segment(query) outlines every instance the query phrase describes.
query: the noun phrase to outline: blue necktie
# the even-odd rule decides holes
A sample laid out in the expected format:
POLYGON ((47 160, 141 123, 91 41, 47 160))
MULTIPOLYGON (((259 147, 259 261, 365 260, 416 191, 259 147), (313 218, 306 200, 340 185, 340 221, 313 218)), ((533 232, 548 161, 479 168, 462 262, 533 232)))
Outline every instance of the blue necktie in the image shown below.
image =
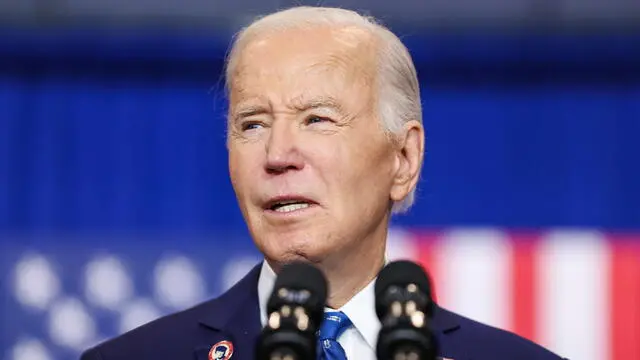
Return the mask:
POLYGON ((344 350, 337 340, 340 335, 352 324, 349 318, 342 312, 325 312, 323 322, 318 333, 318 352, 319 360, 346 360, 347 358, 344 350))

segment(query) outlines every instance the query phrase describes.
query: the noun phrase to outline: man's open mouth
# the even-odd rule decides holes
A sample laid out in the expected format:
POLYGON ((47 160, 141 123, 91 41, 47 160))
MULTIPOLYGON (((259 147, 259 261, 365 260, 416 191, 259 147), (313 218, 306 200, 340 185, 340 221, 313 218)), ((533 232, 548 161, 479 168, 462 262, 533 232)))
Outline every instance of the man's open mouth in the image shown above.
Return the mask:
POLYGON ((305 199, 297 198, 299 199, 275 199, 271 201, 267 204, 266 209, 277 212, 282 213, 286 213, 307 208, 315 204, 315 203, 309 200, 305 199))

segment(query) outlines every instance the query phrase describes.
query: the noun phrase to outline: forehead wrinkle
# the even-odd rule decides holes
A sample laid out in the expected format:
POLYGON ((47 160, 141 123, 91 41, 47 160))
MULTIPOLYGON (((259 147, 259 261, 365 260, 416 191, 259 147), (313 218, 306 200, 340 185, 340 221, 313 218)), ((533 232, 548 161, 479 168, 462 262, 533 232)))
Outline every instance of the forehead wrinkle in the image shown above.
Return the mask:
POLYGON ((309 65, 307 71, 314 72, 318 72, 321 76, 353 86, 362 86, 369 87, 373 85, 376 77, 374 64, 369 59, 360 60, 357 53, 354 49, 340 50, 336 50, 309 65))
POLYGON ((257 93, 251 93, 244 88, 238 89, 234 88, 231 95, 236 98, 234 102, 236 104, 235 107, 246 106, 261 105, 270 103, 268 97, 263 94, 257 93))
POLYGON ((336 110, 342 116, 346 116, 350 118, 357 117, 368 112, 375 101, 374 85, 375 77, 374 70, 360 62, 354 61, 340 53, 334 52, 320 61, 314 62, 307 66, 306 72, 316 72, 324 79, 323 83, 318 85, 318 93, 314 94, 307 91, 291 99, 287 105, 291 108, 299 110, 305 110, 324 107, 336 110))

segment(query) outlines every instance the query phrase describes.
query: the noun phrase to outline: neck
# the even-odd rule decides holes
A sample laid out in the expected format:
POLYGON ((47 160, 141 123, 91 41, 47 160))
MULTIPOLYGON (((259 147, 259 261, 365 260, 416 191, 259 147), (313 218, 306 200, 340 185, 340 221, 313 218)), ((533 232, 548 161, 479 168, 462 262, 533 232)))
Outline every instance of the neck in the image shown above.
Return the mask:
MULTIPOLYGON (((327 306, 333 309, 339 309, 375 279, 384 265, 388 226, 386 221, 382 221, 370 231, 368 235, 359 241, 355 242, 355 246, 340 249, 322 260, 307 260, 323 272, 328 284, 327 306)), ((277 261, 266 259, 270 266, 277 274, 282 265, 277 261)))
POLYGON ((327 306, 333 309, 339 309, 375 279, 384 265, 388 230, 388 215, 369 229, 367 236, 354 243, 353 247, 343 249, 334 253, 316 264, 323 272, 327 280, 329 289, 327 299, 327 306))
MULTIPOLYGON (((367 251, 350 253, 353 256, 341 256, 337 258, 326 259, 321 262, 312 263, 323 272, 328 284, 328 293, 326 302, 328 307, 334 309, 338 309, 343 306, 370 283, 374 280, 384 265, 385 259, 385 241, 380 241, 378 246, 370 246, 367 251), (364 258, 371 261, 362 261, 364 258)), ((272 269, 277 273, 279 272, 280 264, 266 259, 272 269)))
POLYGON ((381 250, 375 257, 370 252, 367 254, 357 254, 353 259, 342 259, 338 262, 334 262, 330 260, 318 265, 326 276, 329 287, 327 299, 327 306, 333 309, 338 309, 343 306, 370 283, 374 280, 384 265, 384 243, 381 250), (364 258, 371 261, 362 261, 364 258))

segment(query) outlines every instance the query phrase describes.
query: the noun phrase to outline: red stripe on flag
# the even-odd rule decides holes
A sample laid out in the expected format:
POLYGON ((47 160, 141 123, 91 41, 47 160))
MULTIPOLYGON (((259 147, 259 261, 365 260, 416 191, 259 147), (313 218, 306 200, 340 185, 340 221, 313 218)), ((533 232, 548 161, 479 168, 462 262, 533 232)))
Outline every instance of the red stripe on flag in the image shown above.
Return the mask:
POLYGON ((428 273, 431 279, 433 300, 438 301, 437 295, 440 282, 437 270, 439 266, 438 261, 437 244, 441 234, 437 232, 420 232, 415 234, 418 242, 417 244, 418 252, 417 256, 415 259, 428 273))
POLYGON ((512 287, 513 291, 512 312, 512 331, 521 336, 536 342, 536 327, 535 321, 537 312, 536 305, 535 287, 537 282, 535 261, 536 257, 536 248, 538 237, 537 235, 526 233, 511 234, 513 239, 512 248, 513 250, 511 270, 512 268, 512 287))
POLYGON ((610 301, 611 317, 610 341, 611 359, 640 359, 640 236, 621 236, 613 239, 612 244, 610 301))

